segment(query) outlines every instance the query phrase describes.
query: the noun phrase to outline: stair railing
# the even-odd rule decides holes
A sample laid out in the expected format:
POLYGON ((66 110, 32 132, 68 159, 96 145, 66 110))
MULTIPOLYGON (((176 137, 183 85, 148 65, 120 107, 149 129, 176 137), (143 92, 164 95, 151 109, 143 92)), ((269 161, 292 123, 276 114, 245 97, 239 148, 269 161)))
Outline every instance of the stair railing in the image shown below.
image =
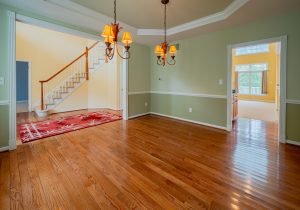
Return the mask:
POLYGON ((39 81, 41 85, 41 102, 40 107, 42 111, 45 109, 44 92, 45 94, 45 84, 47 83, 54 86, 53 82, 53 79, 56 78, 60 80, 62 80, 63 76, 62 77, 63 73, 66 77, 69 77, 74 74, 74 70, 75 71, 81 72, 77 70, 81 68, 82 68, 83 60, 84 59, 85 59, 85 63, 84 67, 85 69, 84 71, 86 80, 89 80, 89 51, 93 49, 99 42, 98 40, 96 43, 94 43, 90 48, 86 47, 85 52, 84 52, 67 65, 54 74, 52 76, 45 80, 41 80, 39 81))

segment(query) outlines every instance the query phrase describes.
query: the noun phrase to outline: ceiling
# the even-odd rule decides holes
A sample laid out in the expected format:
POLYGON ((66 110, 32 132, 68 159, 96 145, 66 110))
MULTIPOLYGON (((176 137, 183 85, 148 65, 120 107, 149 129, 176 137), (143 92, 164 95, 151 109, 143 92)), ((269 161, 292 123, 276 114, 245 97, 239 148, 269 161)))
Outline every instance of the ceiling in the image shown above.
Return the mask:
MULTIPOLYGON (((163 5, 160 0, 117 0, 117 19, 134 27, 139 28, 162 28, 163 24, 163 15, 164 9, 163 5)), ((167 6, 167 11, 168 27, 172 27, 192 21, 196 19, 202 18, 207 16, 224 10, 234 0, 170 0, 167 6)), ((113 0, 90 0, 86 1, 78 0, 70 0, 85 7, 95 11, 108 16, 113 17, 113 0)))
MULTIPOLYGON (((200 34, 214 31, 243 24, 260 19, 293 11, 300 11, 300 0, 170 0, 168 7, 168 41, 175 41, 189 37, 196 36, 200 34)), ((100 34, 104 25, 113 21, 111 17, 113 14, 113 0, 16 0, 0 0, 1 3, 11 6, 20 10, 35 14, 40 17, 42 16, 69 24, 80 28, 93 34, 100 34)), ((152 46, 162 41, 163 12, 163 7, 159 0, 117 0, 117 18, 123 28, 132 33, 134 42, 152 46)), ((99 39, 98 35, 93 37, 99 39)))

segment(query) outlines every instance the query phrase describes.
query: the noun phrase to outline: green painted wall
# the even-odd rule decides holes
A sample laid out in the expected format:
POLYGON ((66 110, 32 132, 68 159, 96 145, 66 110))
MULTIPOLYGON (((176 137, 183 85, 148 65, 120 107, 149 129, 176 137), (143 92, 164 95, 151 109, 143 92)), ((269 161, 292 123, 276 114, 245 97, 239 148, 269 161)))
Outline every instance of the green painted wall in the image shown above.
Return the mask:
MULTIPOLYGON (((128 88, 129 92, 137 92, 150 91, 150 47, 134 44, 131 48, 130 53, 131 51, 131 57, 128 64, 129 66, 129 70, 128 74, 129 80, 128 88)), ((129 95, 129 102, 128 106, 129 114, 128 112, 129 117, 149 112, 150 106, 150 94, 137 94, 133 95, 129 95), (149 105, 145 106, 145 101, 149 105)))
POLYGON ((286 121, 287 129, 287 139, 290 140, 296 141, 300 141, 299 131, 300 129, 299 121, 300 119, 300 105, 298 104, 287 104, 287 123, 286 121))
POLYGON ((8 41, 7 43, 8 37, 8 18, 6 13, 6 9, 0 5, 0 56, 0 77, 4 77, 5 82, 4 86, 0 86, 0 101, 3 100, 8 100, 8 70, 7 72, 8 66, 8 52, 7 54, 8 48, 8 41))
POLYGON ((177 117, 195 121, 199 121, 199 118, 203 122, 223 127, 226 127, 226 100, 222 99, 216 99, 210 98, 182 96, 163 94, 151 94, 151 112, 177 117), (188 112, 189 108, 192 108, 192 113, 188 112))
MULTIPOLYGON (((300 72, 299 68, 300 64, 299 54, 300 50, 300 29, 299 25, 300 15, 300 11, 273 17, 214 32, 199 35, 199 36, 178 41, 180 48, 176 56, 177 64, 174 66, 161 67, 156 64, 156 59, 153 47, 151 54, 151 91, 156 91, 190 93, 200 93, 209 94, 226 95, 227 85, 227 45, 258 40, 285 35, 288 35, 288 58, 287 81, 287 98, 290 99, 300 100, 300 85, 299 80, 300 76, 300 72), (223 79, 224 85, 218 85, 218 79, 223 79)), ((169 113, 174 116, 190 119, 191 115, 187 111, 187 107, 194 106, 200 106, 200 102, 195 100, 194 97, 179 97, 169 96, 159 97, 152 93, 151 98, 151 110, 164 114, 169 113)), ((193 115, 194 120, 207 123, 213 122, 217 125, 226 125, 226 109, 222 108, 218 109, 224 105, 226 100, 218 100, 214 102, 214 106, 205 106, 206 115, 200 115, 198 110, 193 115)), ((287 105, 287 138, 291 140, 300 141, 300 126, 296 130, 297 125, 295 116, 300 112, 300 105, 287 105)), ((208 104, 212 102, 203 102, 204 100, 211 101, 211 99, 203 98, 201 103, 208 104)))
POLYGON ((130 95, 128 96, 129 100, 128 109, 128 117, 133 116, 150 112, 150 93, 146 94, 142 94, 130 95), (147 104, 147 106, 145 106, 145 101, 147 104))
POLYGON ((9 109, 8 105, 0 105, 0 138, 0 148, 3 147, 8 146, 9 132, 8 134, 9 124, 8 118, 9 120, 9 109))

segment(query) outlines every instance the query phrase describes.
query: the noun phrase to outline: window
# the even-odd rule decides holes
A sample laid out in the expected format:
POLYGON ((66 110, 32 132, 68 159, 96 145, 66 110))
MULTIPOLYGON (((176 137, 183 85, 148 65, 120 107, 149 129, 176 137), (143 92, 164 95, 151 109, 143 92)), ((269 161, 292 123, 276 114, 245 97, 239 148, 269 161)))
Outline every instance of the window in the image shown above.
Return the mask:
POLYGON ((262 44, 260 45, 256 45, 244 47, 238 48, 236 48, 235 53, 236 56, 243 55, 254 54, 261 53, 265 53, 269 52, 269 44, 262 44))
POLYGON ((267 94, 267 76, 268 64, 266 63, 261 63, 259 64, 252 64, 236 65, 237 85, 239 94, 247 94, 256 95, 267 94))

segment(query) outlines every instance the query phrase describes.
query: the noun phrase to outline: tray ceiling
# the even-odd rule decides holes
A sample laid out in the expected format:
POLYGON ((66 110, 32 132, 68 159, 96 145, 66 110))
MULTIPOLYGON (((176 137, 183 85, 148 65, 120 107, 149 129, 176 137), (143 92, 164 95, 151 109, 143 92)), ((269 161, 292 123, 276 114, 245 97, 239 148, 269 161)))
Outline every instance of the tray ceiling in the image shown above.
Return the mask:
MULTIPOLYGON (((117 19, 122 22, 126 23, 134 27, 139 28, 162 28, 163 24, 163 6, 160 0, 117 0, 117 19)), ((232 0, 171 0, 167 7, 168 28, 172 27, 217 13, 222 11, 234 1, 232 0)), ((91 0, 87 1, 79 0, 70 0, 87 8, 108 16, 113 17, 113 0, 91 0)))

